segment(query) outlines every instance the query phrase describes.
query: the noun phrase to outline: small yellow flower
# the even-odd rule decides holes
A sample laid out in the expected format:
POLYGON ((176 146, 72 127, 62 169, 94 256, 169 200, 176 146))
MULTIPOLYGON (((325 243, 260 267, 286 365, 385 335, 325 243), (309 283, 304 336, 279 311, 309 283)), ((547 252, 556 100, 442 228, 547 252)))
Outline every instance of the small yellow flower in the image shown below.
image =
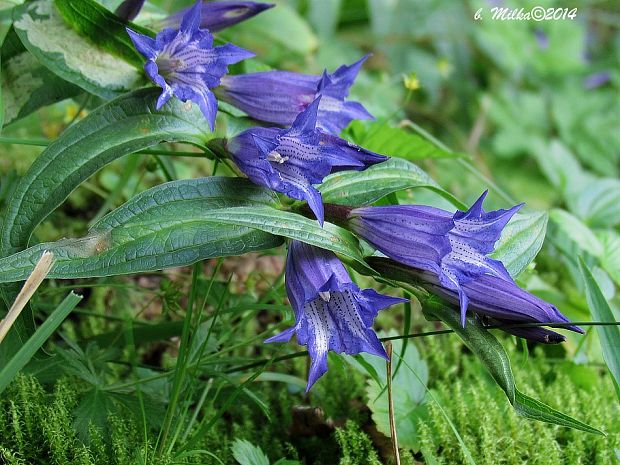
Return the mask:
POLYGON ((412 71, 412 73, 403 76, 403 81, 404 85, 407 90, 414 91, 420 89, 421 85, 416 73, 412 71))

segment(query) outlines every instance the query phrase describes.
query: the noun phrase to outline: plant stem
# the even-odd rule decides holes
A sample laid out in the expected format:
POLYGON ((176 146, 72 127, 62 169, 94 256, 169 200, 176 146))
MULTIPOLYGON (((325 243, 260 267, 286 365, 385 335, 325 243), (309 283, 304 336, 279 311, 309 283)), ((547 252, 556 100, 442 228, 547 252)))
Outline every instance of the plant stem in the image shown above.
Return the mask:
POLYGON ((388 357, 386 364, 387 366, 386 374, 387 378, 387 387, 389 411, 389 420, 391 439, 392 446, 396 465, 400 465, 400 459, 394 414, 394 408, 392 386, 392 343, 388 341, 385 346, 388 357))

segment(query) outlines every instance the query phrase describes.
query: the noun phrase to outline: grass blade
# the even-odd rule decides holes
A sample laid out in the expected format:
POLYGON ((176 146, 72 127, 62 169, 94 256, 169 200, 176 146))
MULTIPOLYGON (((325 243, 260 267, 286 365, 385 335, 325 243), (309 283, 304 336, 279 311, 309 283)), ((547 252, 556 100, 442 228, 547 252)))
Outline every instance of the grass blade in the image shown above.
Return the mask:
POLYGON ((0 394, 4 391, 16 375, 28 362, 44 343, 56 330, 69 314, 77 305, 83 297, 71 292, 26 342, 9 362, 4 366, 0 372, 0 394))
MULTIPOLYGON (((604 359, 610 371, 615 382, 617 395, 620 397, 620 363, 620 327, 613 325, 595 326, 600 339, 604 359)), ((608 322, 616 322, 613 313, 607 301, 601 291, 593 275, 581 257, 579 259, 579 266, 585 285, 587 302, 594 320, 608 322)))

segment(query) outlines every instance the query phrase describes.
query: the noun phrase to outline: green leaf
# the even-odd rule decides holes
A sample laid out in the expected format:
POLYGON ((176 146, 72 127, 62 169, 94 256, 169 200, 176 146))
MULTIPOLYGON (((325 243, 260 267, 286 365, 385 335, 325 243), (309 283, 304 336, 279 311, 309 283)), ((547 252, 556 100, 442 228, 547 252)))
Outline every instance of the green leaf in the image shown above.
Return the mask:
MULTIPOLYGON (((442 321, 460 337, 468 348, 478 357, 504 392, 518 413, 527 417, 596 434, 603 434, 594 428, 570 417, 524 395, 516 389, 508 355, 501 344, 482 324, 479 318, 468 315, 465 327, 461 326, 459 309, 449 305, 435 296, 428 298, 419 298, 426 317, 442 321)), ((371 263, 374 269, 380 272, 382 277, 402 282, 406 286, 417 283, 416 278, 409 267, 399 264, 387 259, 373 259, 371 263)), ((410 290, 407 286, 403 289, 410 290)))
POLYGON ((593 228, 602 228, 613 227, 620 224, 620 180, 607 178, 596 178, 592 177, 589 181, 585 183, 579 193, 568 198, 567 202, 570 207, 572 212, 593 228))
POLYGON ((610 276, 619 287, 620 285, 620 235, 612 230, 598 232, 597 236, 603 248, 603 252, 599 258, 602 267, 610 276))
POLYGON ((300 55, 306 55, 311 53, 318 47, 318 40, 306 21, 290 6, 284 3, 279 3, 277 8, 273 8, 247 21, 237 25, 228 31, 222 31, 220 35, 240 46, 254 50, 269 64, 270 59, 265 59, 265 55, 281 56, 282 48, 300 55), (260 41, 255 40, 260 37, 260 41))
POLYGON ((443 305, 424 305, 424 311, 442 321, 461 337, 466 346, 478 357, 487 368, 492 376, 505 393, 512 405, 515 401, 515 391, 514 380, 509 358, 500 342, 483 326, 478 318, 468 315, 465 327, 460 324, 460 313, 453 308, 443 305))
POLYGON ((362 255, 359 242, 355 236, 348 231, 332 224, 326 223, 321 227, 316 220, 307 218, 294 213, 278 210, 272 207, 261 206, 259 207, 235 207, 211 211, 206 214, 209 219, 218 223, 249 227, 287 238, 300 241, 335 252, 355 261, 363 267, 367 267, 362 255))
POLYGON ((583 250, 597 257, 601 255, 603 249, 601 243, 590 228, 589 228, 576 217, 564 210, 554 209, 550 212, 550 217, 566 235, 583 250))
POLYGON ((254 445, 246 440, 240 439, 236 439, 231 447, 234 459, 241 465, 269 465, 269 460, 260 447, 254 445))
POLYGON ((2 80, 0 87, 0 132, 2 131, 1 130, 4 125, 5 116, 4 95, 3 85, 5 72, 2 67, 2 62, 3 60, 1 54, 0 56, 0 76, 2 80))
POLYGON ((62 18, 76 31, 104 49, 132 64, 141 67, 145 60, 143 56, 136 50, 126 30, 126 26, 143 34, 154 36, 149 30, 123 20, 93 0, 54 0, 55 5, 62 18))
MULTIPOLYGON (((579 266, 585 285, 587 302, 594 320, 604 322, 616 322, 612 310, 600 289, 593 275, 581 257, 579 259, 579 266)), ((595 326, 600 339, 604 359, 615 381, 617 389, 620 385, 620 326, 611 325, 607 326, 595 326)), ((620 399, 620 389, 617 390, 620 399)))
POLYGON ((504 229, 494 251, 491 257, 502 262, 512 277, 518 276, 534 259, 542 247, 544 240, 547 226, 548 216, 546 212, 537 212, 529 214, 516 214, 504 229))
POLYGON ((83 297, 70 293, 63 301, 50 315, 36 331, 10 360, 0 371, 0 394, 3 392, 17 374, 28 362, 60 325, 80 301, 83 297))
POLYGON ((155 110, 155 103, 159 89, 143 89, 123 96, 100 107, 78 123, 70 127, 39 156, 17 186, 8 204, 5 215, 0 256, 13 253, 26 247, 34 228, 52 211, 63 202, 70 193, 85 180, 103 166, 122 156, 165 141, 183 141, 199 143, 209 137, 207 124, 197 106, 188 106, 173 98, 159 111, 155 110))
POLYGON ((601 431, 558 411, 541 402, 530 397, 516 389, 516 397, 514 407, 518 414, 527 418, 572 428, 594 434, 605 435, 601 431))
POLYGON ((26 50, 12 27, 6 36, 2 46, 2 67, 1 84, 2 102, 4 106, 4 124, 8 124, 27 115, 40 108, 77 95, 82 92, 80 88, 62 79, 43 66, 39 62, 31 53, 26 50))
POLYGON ((144 81, 144 75, 142 71, 124 60, 112 54, 83 37, 65 23, 52 2, 47 0, 37 0, 15 7, 13 17, 15 30, 25 47, 46 67, 63 79, 72 83, 91 93, 107 99, 111 98, 140 86, 144 81))
MULTIPOLYGON (((399 443, 402 447, 418 451, 420 447, 418 437, 418 423, 426 414, 426 385, 428 381, 428 368, 426 363, 421 357, 414 343, 409 343, 404 358, 405 364, 393 375, 392 388, 395 409, 395 420, 399 443)), ((361 354, 364 360, 373 367, 383 384, 378 384, 372 378, 368 380, 366 389, 367 399, 367 404, 371 411, 373 420, 377 426, 378 430, 388 437, 390 436, 388 396, 385 384, 387 377, 385 359, 366 354, 361 354)), ((394 353, 400 354, 402 350, 402 340, 393 340, 394 353)), ((395 331, 389 334, 381 334, 380 337, 397 335, 395 331)))
MULTIPOLYGON (((8 282, 21 280, 28 276, 35 262, 45 249, 54 252, 56 260, 48 278, 78 278, 116 275, 156 270, 187 265, 208 258, 243 254, 247 252, 268 249, 280 245, 282 241, 277 237, 248 226, 221 222, 210 216, 221 209, 225 215, 239 205, 246 205, 248 210, 253 211, 276 203, 277 199, 270 191, 257 187, 245 179, 235 178, 212 177, 166 183, 141 193, 97 222, 86 237, 75 239, 63 239, 56 242, 39 244, 0 260, 0 282, 8 282)), ((277 212, 273 207, 265 207, 277 212)))
POLYGON ((411 132, 404 128, 392 127, 386 123, 380 121, 369 124, 366 124, 356 121, 349 127, 355 143, 367 149, 387 156, 400 158, 413 161, 424 159, 451 158, 457 158, 462 156, 460 154, 446 151, 441 149, 428 140, 417 134, 411 132))
POLYGON ((357 206, 370 204, 393 192, 406 189, 422 187, 435 191, 458 208, 466 207, 449 193, 441 188, 428 174, 414 164, 397 158, 393 158, 373 166, 363 171, 345 171, 333 174, 325 178, 319 189, 322 194, 324 202, 344 205, 357 206))

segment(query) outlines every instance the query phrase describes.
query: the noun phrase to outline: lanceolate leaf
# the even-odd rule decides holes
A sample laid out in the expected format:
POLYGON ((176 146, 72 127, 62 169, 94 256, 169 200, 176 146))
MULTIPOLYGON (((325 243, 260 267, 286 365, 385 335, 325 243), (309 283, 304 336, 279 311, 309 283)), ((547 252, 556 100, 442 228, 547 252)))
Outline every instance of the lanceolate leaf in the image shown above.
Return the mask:
POLYGON ((532 261, 535 258, 543 244, 547 227, 548 215, 544 212, 537 212, 529 214, 519 214, 515 215, 502 232, 501 239, 496 243, 495 251, 491 256, 496 259, 502 261, 513 278, 519 275, 532 261))
POLYGON ((515 386, 508 356, 503 347, 496 338, 483 327, 478 320, 468 318, 465 328, 461 327, 458 311, 444 306, 433 305, 431 313, 445 323, 459 335, 464 342, 480 359, 506 394, 518 414, 528 418, 568 427, 595 434, 603 434, 601 431, 556 410, 551 407, 520 392, 515 386))
POLYGON ((307 218, 293 213, 274 209, 273 207, 235 207, 213 211, 208 214, 209 219, 220 223, 251 227, 267 232, 303 242, 332 251, 354 260, 363 267, 367 267, 363 259, 359 243, 355 236, 348 231, 332 224, 326 222, 322 228, 316 220, 307 218))
POLYGON ((31 53, 26 50, 12 27, 4 40, 1 53, 2 67, 2 102, 4 106, 4 124, 8 124, 42 107, 77 95, 82 92, 80 88, 62 79, 43 66, 31 53))
POLYGON ((527 418, 542 421, 572 428, 595 434, 603 434, 602 432, 590 426, 556 410, 543 403, 524 394, 516 389, 516 397, 514 407, 519 414, 527 418))
MULTIPOLYGON (((427 299, 420 299, 425 314, 432 318, 440 320, 459 335, 468 348, 479 358, 489 371, 492 376, 506 394, 510 402, 519 414, 529 418, 569 427, 590 433, 604 434, 598 430, 523 394, 516 388, 508 356, 500 342, 486 329, 476 317, 468 317, 465 327, 461 326, 458 308, 452 308, 437 298, 432 297, 427 299)), ((415 278, 408 279, 407 267, 395 263, 390 260, 374 260, 372 263, 374 268, 381 272, 383 277, 406 283, 415 283, 415 278)))
POLYGON ((57 242, 40 244, 0 260, 0 282, 10 282, 24 279, 44 250, 54 251, 56 264, 48 276, 54 278, 74 278, 134 273, 190 264, 201 259, 218 256, 235 255, 273 247, 281 243, 280 236, 302 241, 336 252, 365 266, 357 239, 349 232, 337 226, 327 223, 322 227, 315 220, 277 209, 277 200, 271 192, 254 186, 247 180, 215 177, 202 180, 179 181, 165 184, 142 193, 95 224, 86 237, 75 239, 63 239, 57 242))
POLYGON ((104 49, 139 67, 143 64, 144 58, 137 52, 126 31, 128 24, 132 29, 148 35, 155 35, 148 30, 135 24, 129 24, 101 5, 92 0, 54 0, 55 5, 63 19, 74 29, 84 36, 104 49))
POLYGON ((416 160, 432 158, 457 158, 461 156, 460 154, 444 151, 426 139, 404 128, 393 127, 382 121, 370 123, 354 122, 351 126, 351 131, 356 144, 360 145, 369 150, 393 157, 397 157, 408 160, 416 160))
POLYGON ((41 244, 0 260, 0 282, 23 280, 31 271, 33 264, 44 250, 54 251, 56 262, 48 277, 53 278, 75 278, 116 275, 156 270, 190 264, 206 258, 243 254, 247 252, 271 248, 282 244, 281 238, 248 226, 219 222, 210 216, 218 210, 228 211, 242 205, 250 210, 268 208, 277 212, 273 206, 279 201, 271 192, 257 187, 246 180, 237 178, 212 177, 166 183, 141 193, 96 223, 86 237, 41 244))
POLYGON ((424 171, 412 163, 398 158, 393 158, 387 161, 373 166, 363 171, 345 171, 333 174, 325 178, 319 189, 322 193, 324 202, 345 205, 356 206, 367 205, 391 193, 401 190, 422 187, 433 190, 459 208, 467 208, 449 193, 444 190, 424 171))
POLYGON ((92 93, 104 98, 111 98, 140 86, 144 79, 143 71, 82 36, 68 25, 62 18, 53 3, 47 0, 36 0, 15 7, 13 17, 15 30, 25 46, 43 65, 62 78, 92 93))
POLYGON ((146 88, 121 97, 104 105, 67 130, 39 156, 17 186, 7 206, 2 234, 0 255, 8 255, 26 247, 34 228, 78 186, 101 167, 122 156, 165 141, 185 141, 199 143, 209 137, 207 124, 196 106, 188 107, 174 98, 158 112, 153 108, 159 91, 146 88))
POLYGON ((461 325, 459 312, 447 306, 434 302, 430 305, 424 306, 424 312, 442 321, 458 334, 470 350, 482 361, 498 384, 506 394, 512 405, 515 401, 515 389, 513 376, 509 358, 500 342, 488 330, 484 328, 477 317, 468 317, 465 327, 461 325))
MULTIPOLYGON (((615 318, 611 309, 600 288, 591 272, 581 257, 579 258, 579 266, 585 285, 588 306, 594 320, 605 322, 615 322, 615 318)), ((604 358, 616 384, 616 391, 620 398, 620 327, 613 325, 596 327, 600 340, 603 351, 604 358)))

